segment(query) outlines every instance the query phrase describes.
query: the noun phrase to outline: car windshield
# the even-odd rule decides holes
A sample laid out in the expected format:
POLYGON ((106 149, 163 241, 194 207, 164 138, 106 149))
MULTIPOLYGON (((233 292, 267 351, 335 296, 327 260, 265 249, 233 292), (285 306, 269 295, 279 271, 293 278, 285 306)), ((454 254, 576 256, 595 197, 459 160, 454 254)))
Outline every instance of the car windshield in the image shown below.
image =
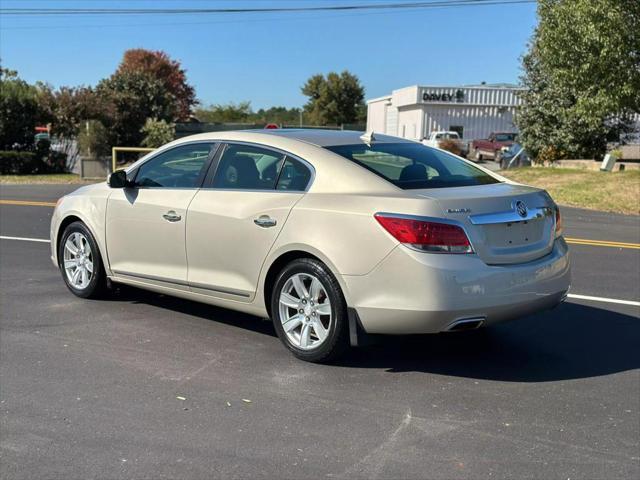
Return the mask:
POLYGON ((515 134, 511 133, 498 133, 500 134, 496 134, 495 139, 496 137, 496 141, 502 142, 509 141, 513 141, 515 137, 515 134))
POLYGON ((498 180, 478 168, 451 154, 413 142, 408 143, 387 143, 367 145, 363 144, 324 147, 358 164, 403 189, 416 189, 454 187, 499 183, 498 180))

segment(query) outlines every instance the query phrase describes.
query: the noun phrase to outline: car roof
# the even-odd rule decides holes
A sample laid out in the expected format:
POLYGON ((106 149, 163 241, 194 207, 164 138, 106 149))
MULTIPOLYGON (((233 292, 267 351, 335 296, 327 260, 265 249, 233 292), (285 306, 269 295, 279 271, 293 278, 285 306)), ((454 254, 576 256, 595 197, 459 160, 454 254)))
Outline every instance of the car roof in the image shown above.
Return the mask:
MULTIPOLYGON (((293 128, 291 129, 259 129, 236 131, 234 133, 258 134, 284 138, 285 139, 295 140, 322 147, 358 144, 365 143, 361 137, 366 133, 361 131, 342 130, 293 128)), ((380 134, 373 132, 374 137, 373 141, 377 143, 407 143, 412 141, 406 139, 380 134)), ((212 135, 220 134, 224 132, 211 132, 212 135)), ((223 139, 225 135, 217 135, 223 139)))
MULTIPOLYGON (((262 130, 259 132, 301 141, 322 147, 344 145, 358 144, 363 143, 362 137, 366 133, 361 131, 321 129, 272 129, 268 130, 262 130)), ((387 135, 380 134, 373 132, 374 137, 373 140, 377 143, 387 143, 410 142, 409 140, 399 138, 387 135)))

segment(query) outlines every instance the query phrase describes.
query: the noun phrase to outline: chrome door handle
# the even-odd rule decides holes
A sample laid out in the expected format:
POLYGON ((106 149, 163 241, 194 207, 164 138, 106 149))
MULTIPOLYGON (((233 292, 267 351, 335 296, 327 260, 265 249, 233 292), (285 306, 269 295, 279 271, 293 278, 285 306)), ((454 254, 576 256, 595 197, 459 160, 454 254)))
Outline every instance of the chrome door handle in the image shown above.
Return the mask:
POLYGON ((266 215, 262 215, 254 220, 254 223, 259 226, 265 228, 276 226, 277 222, 275 219, 273 219, 266 215))
POLYGON ((171 210, 164 214, 162 215, 164 219, 170 222, 176 222, 181 220, 181 216, 176 213, 175 211, 171 210))

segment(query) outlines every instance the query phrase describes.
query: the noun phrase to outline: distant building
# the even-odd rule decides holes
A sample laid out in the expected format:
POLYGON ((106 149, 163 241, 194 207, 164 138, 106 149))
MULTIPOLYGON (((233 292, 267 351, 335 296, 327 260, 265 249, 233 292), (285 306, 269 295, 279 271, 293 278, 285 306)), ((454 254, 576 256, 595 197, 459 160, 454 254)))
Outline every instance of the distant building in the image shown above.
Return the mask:
POLYGON ((391 95, 368 100, 367 130, 416 140, 420 140, 428 136, 430 132, 439 130, 456 131, 466 140, 485 138, 492 132, 517 132, 513 121, 516 109, 523 102, 518 94, 524 89, 508 85, 487 85, 450 87, 436 86, 422 86, 416 85, 392 91, 391 95))

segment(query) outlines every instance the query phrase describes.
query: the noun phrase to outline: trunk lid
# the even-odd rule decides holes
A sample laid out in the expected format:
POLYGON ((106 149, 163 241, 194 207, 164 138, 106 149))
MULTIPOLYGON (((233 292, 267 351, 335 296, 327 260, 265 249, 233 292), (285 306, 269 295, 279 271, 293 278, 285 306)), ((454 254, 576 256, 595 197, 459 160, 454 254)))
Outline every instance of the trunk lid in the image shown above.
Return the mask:
POLYGON ((551 252, 555 238, 555 218, 552 200, 545 191, 527 186, 503 183, 485 185, 406 191, 420 198, 427 198, 437 201, 441 208, 443 217, 461 224, 466 231, 474 250, 485 263, 493 265, 522 263, 531 261, 544 256, 551 252))

